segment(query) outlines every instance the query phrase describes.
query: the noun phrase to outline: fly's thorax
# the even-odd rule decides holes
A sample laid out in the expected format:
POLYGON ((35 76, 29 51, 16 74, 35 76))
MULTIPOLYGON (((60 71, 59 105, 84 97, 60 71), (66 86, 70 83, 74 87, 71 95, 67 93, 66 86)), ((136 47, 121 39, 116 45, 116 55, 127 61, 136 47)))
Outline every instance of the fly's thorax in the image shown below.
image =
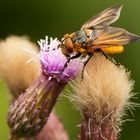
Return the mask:
POLYGON ((85 29, 83 30, 82 30, 75 32, 75 34, 71 37, 74 43, 76 44, 76 43, 80 45, 81 45, 82 48, 86 49, 88 45, 89 47, 91 45, 92 46, 95 39, 97 39, 98 35, 97 31, 92 29, 85 29))
POLYGON ((71 37, 71 38, 74 43, 78 43, 81 44, 85 42, 86 42, 87 38, 86 32, 83 30, 82 30, 75 32, 71 37))

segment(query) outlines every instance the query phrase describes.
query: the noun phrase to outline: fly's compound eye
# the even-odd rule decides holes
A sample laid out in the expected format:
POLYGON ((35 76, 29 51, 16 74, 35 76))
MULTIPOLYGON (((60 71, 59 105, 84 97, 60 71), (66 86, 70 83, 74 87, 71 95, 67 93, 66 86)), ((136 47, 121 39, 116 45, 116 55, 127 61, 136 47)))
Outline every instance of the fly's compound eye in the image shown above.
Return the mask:
POLYGON ((70 34, 65 34, 61 41, 62 43, 61 42, 62 53, 63 51, 66 55, 66 53, 69 54, 67 53, 72 53, 73 51, 74 46, 72 41, 69 35, 70 34))
POLYGON ((71 39, 70 38, 66 38, 64 41, 64 43, 67 49, 73 49, 73 43, 71 39))

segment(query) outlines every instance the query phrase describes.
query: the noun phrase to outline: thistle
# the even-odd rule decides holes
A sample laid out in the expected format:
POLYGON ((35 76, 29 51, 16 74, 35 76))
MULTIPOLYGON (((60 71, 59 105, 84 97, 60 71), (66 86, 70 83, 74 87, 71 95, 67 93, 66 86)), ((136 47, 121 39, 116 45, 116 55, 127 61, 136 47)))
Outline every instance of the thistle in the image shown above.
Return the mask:
POLYGON ((36 136, 32 138, 28 138, 25 140, 69 140, 68 134, 66 132, 63 126, 61 121, 59 119, 54 112, 52 113, 51 113, 49 118, 46 124, 39 134, 36 136))
POLYGON ((57 100, 57 98, 64 88, 67 83, 68 83, 72 78, 73 80, 79 71, 82 65, 80 61, 78 60, 72 60, 62 74, 60 74, 60 73, 64 66, 67 60, 67 58, 62 54, 61 49, 57 46, 61 43, 56 39, 50 39, 50 44, 48 41, 48 37, 46 37, 46 40, 40 40, 39 43, 41 50, 39 56, 42 67, 42 70, 41 74, 38 79, 34 81, 24 93, 20 95, 10 107, 8 115, 8 124, 10 128, 11 132, 11 134, 20 137, 31 137, 37 135, 42 129, 46 123, 49 116, 57 100))
POLYGON ((0 41, 0 78, 2 78, 6 83, 11 93, 13 98, 16 99, 22 92, 26 92, 25 91, 34 80, 37 79, 40 74, 40 67, 41 67, 39 59, 37 55, 39 51, 36 45, 30 41, 28 37, 22 36, 21 37, 15 36, 10 36, 5 39, 0 41), (30 64, 29 61, 27 61, 32 59, 33 60, 30 64))
POLYGON ((81 125, 81 140, 116 140, 118 139, 118 135, 121 130, 120 125, 121 127, 122 118, 125 114, 125 110, 131 108, 133 104, 130 100, 130 99, 133 95, 132 91, 134 83, 130 78, 130 73, 126 71, 126 69, 122 66, 117 66, 113 63, 105 58, 102 54, 95 54, 93 59, 90 61, 85 70, 84 76, 84 80, 82 82, 78 77, 73 86, 75 93, 71 98, 72 100, 76 105, 76 106, 80 111, 83 117, 83 121, 81 125))

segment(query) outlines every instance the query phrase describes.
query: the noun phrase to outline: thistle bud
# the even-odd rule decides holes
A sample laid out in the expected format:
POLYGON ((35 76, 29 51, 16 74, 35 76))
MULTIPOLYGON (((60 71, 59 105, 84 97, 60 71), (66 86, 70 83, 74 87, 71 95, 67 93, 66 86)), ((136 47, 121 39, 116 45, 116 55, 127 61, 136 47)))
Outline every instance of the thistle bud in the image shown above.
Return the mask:
POLYGON ((57 46, 61 43, 56 39, 50 39, 50 44, 48 44, 48 39, 46 36, 46 40, 41 40, 39 43, 41 48, 40 55, 40 60, 42 67, 42 72, 38 79, 32 83, 26 91, 18 97, 18 98, 10 107, 8 115, 8 124, 10 128, 12 134, 17 136, 20 137, 31 137, 36 135, 41 131, 44 126, 45 125, 50 113, 56 102, 57 98, 64 88, 67 83, 76 76, 80 69, 82 65, 80 61, 78 60, 74 60, 70 61, 70 62, 62 74, 60 74, 67 60, 67 58, 62 54, 61 49, 57 46))

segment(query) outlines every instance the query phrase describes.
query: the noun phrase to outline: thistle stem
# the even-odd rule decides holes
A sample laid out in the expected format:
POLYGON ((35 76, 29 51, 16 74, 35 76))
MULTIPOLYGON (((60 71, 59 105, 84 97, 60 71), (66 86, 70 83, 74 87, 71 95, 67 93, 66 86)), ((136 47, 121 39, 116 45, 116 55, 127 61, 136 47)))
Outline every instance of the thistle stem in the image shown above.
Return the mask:
POLYGON ((47 77, 43 72, 40 77, 27 89, 25 93, 21 94, 17 100, 11 105, 8 116, 8 122, 9 126, 11 129, 11 133, 21 137, 34 136, 38 134, 44 126, 45 125, 50 113, 56 102, 57 98, 61 92, 64 88, 67 83, 62 81, 57 82, 56 78, 47 77))
POLYGON ((89 118, 86 115, 86 118, 81 125, 81 140, 117 140, 117 132, 119 131, 115 131, 115 129, 111 123, 110 122, 112 121, 107 120, 106 122, 106 120, 102 122, 97 122, 97 120, 95 119, 93 120, 89 118))

